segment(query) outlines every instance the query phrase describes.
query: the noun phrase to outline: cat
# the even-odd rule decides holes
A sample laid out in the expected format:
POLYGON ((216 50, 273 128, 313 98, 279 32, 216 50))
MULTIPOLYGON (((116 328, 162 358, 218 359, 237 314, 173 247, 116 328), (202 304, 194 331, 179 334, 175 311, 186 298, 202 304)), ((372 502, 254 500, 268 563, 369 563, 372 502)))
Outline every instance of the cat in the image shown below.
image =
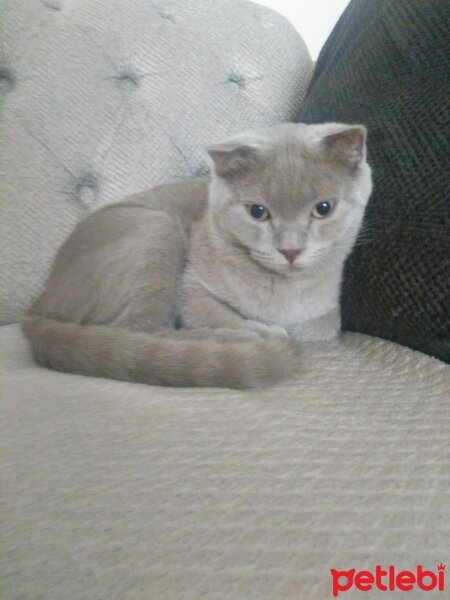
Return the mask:
POLYGON ((158 385, 179 386, 213 386, 244 389, 272 384, 299 371, 299 354, 302 342, 331 340, 340 332, 339 294, 344 262, 356 239, 372 187, 370 168, 366 160, 366 127, 333 123, 310 125, 288 123, 261 131, 241 133, 207 149, 212 167, 209 177, 162 185, 91 213, 79 224, 57 254, 46 288, 23 319, 22 324, 37 363, 61 371, 158 385))

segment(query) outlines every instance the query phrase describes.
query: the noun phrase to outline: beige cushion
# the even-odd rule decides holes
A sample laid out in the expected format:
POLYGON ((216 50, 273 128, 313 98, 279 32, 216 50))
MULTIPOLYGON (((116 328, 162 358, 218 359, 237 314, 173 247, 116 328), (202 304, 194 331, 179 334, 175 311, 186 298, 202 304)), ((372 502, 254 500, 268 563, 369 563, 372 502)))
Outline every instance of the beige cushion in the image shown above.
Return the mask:
MULTIPOLYGON (((450 368, 438 361, 387 341, 351 333, 334 343, 307 345, 297 380, 258 393, 221 390, 166 389, 56 373, 35 366, 17 326, 0 327, 2 372, 3 476, 2 577, 4 600, 45 598, 50 600, 247 600, 322 600, 332 597, 329 569, 373 568, 377 563, 407 569, 420 564, 435 570, 437 562, 447 561, 450 536, 450 401, 450 368)), ((409 593, 408 598, 424 598, 423 593, 409 593)), ((363 598, 378 598, 378 591, 363 598)))

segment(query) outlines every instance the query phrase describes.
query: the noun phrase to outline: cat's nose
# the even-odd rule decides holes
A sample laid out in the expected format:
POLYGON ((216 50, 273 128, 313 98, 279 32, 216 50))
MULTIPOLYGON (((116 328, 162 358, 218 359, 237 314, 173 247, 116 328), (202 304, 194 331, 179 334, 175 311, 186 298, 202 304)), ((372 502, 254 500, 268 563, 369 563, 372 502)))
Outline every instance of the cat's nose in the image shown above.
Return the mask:
POLYGON ((279 252, 284 255, 287 260, 288 260, 290 264, 292 264, 301 252, 303 250, 300 248, 296 248, 294 249, 279 249, 279 252))

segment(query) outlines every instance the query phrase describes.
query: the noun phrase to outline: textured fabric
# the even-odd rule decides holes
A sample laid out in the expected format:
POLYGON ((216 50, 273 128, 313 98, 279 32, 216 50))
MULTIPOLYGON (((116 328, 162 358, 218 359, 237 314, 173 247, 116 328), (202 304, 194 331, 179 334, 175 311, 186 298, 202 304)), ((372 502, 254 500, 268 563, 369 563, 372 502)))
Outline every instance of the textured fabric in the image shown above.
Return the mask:
MULTIPOLYGON (((399 345, 358 334, 345 334, 340 342, 307 345, 297 380, 258 393, 221 390, 166 389, 58 373, 36 367, 16 324, 0 328, 2 374, 3 468, 2 580, 3 600, 44 598, 48 600, 220 600, 322 600, 332 597, 329 569, 372 568, 393 563, 399 569, 414 569, 418 563, 435 570, 437 563, 447 561, 450 535, 449 437, 450 425, 450 368, 438 361, 399 345)), ((423 593, 409 592, 408 598, 423 599, 423 593)), ((377 590, 363 598, 379 598, 377 590)))
POLYGON ((1 323, 13 321, 42 288, 53 255, 77 221, 88 211, 161 182, 198 175, 206 170, 204 146, 234 132, 292 119, 298 111, 312 72, 312 64, 304 43, 293 27, 278 14, 252 3, 235 0, 44 0, 15 0, 0 3, 1 42, 0 67, 0 92, 4 101, 0 150, 1 212, 0 247, 2 266, 0 289, 1 323))
POLYGON ((390 339, 450 361, 450 263, 448 140, 450 136, 450 112, 448 100, 450 69, 450 46, 447 39, 450 26, 450 5, 448 1, 426 2, 422 0, 353 0, 336 26, 320 55, 310 88, 299 115, 299 121, 314 122, 332 120, 366 123, 369 130, 369 159, 374 171, 374 192, 367 211, 366 230, 348 262, 343 289, 343 321, 346 328, 390 339))

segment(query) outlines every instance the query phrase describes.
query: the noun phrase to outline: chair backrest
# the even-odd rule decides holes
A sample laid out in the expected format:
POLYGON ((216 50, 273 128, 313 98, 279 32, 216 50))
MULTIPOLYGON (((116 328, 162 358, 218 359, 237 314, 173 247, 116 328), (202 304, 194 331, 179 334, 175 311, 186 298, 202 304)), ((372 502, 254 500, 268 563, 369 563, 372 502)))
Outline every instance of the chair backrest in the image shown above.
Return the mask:
POLYGON ((0 128, 1 259, 2 265, 0 298, 2 323, 14 322, 43 287, 54 253, 81 217, 89 211, 161 182, 195 176, 208 170, 204 146, 236 131, 268 125, 296 118, 314 67, 301 37, 283 17, 269 10, 245 0, 180 0, 162 3, 149 0, 14 0, 1 7, 0 86, 3 113, 0 128))

